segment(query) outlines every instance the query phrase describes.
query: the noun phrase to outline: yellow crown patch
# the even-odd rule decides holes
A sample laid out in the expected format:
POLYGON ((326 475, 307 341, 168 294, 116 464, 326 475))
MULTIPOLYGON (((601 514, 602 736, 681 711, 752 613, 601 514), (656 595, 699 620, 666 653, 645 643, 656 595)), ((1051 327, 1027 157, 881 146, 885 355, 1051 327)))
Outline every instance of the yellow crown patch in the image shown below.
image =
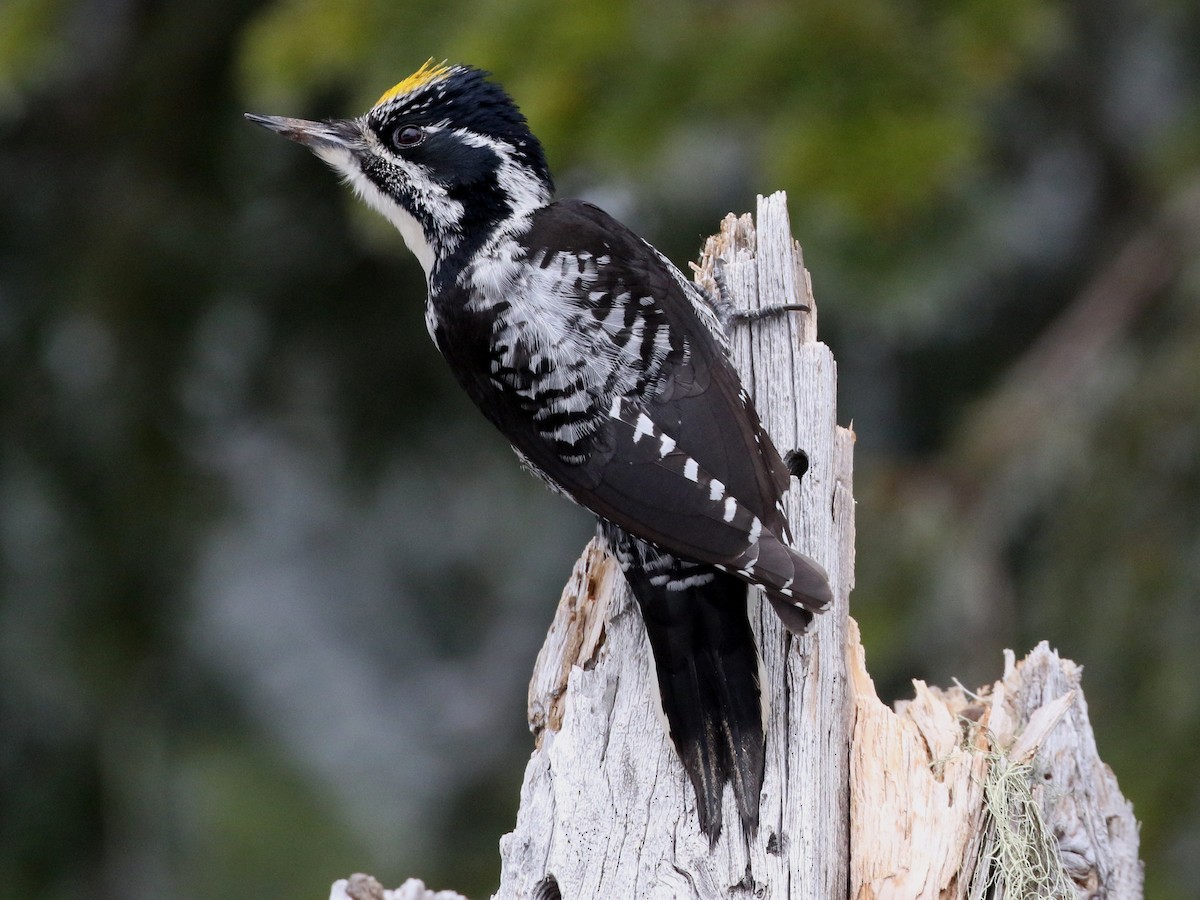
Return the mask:
POLYGON ((378 106, 444 77, 451 71, 452 67, 445 61, 439 64, 435 64, 432 56, 414 73, 401 81, 383 94, 374 106, 378 106))

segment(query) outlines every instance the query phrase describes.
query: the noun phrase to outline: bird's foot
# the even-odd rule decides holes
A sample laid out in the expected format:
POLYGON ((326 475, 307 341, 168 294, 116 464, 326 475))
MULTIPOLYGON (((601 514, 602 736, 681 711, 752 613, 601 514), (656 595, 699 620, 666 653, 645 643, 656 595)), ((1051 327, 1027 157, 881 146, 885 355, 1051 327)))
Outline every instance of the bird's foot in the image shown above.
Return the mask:
POLYGON ((712 268, 712 278, 716 288, 716 296, 708 292, 708 300, 723 330, 728 334, 738 325, 769 318, 789 312, 808 312, 811 308, 804 304, 776 304, 750 309, 739 308, 734 305, 726 277, 724 261, 719 258, 714 261, 712 268))

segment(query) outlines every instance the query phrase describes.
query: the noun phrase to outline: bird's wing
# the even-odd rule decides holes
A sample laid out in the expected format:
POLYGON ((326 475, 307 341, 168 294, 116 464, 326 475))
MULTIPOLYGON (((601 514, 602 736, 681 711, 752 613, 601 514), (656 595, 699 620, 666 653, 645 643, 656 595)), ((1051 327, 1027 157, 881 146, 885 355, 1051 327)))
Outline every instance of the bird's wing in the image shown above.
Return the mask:
POLYGON ((567 367, 579 356, 588 359, 590 392, 609 415, 613 401, 621 397, 637 404, 655 425, 729 488, 753 513, 778 526, 777 502, 788 488, 790 476, 761 423, 725 351, 723 336, 695 287, 647 242, 598 208, 582 201, 561 201, 539 212, 525 238, 532 258, 540 260, 541 283, 532 284, 532 293, 555 296, 556 303, 580 310, 586 322, 573 324, 572 342, 582 330, 589 335, 573 346, 562 347, 557 361, 567 367), (581 258, 593 263, 581 267, 574 262, 581 258))
POLYGON ((522 239, 531 262, 521 288, 523 313, 490 335, 494 355, 468 390, 531 467, 577 502, 636 536, 680 557, 719 566, 777 595, 802 597, 815 609, 828 601, 826 576, 817 564, 786 546, 787 524, 779 501, 791 477, 761 423, 707 316, 683 276, 646 242, 593 205, 564 200, 537 212, 522 239))

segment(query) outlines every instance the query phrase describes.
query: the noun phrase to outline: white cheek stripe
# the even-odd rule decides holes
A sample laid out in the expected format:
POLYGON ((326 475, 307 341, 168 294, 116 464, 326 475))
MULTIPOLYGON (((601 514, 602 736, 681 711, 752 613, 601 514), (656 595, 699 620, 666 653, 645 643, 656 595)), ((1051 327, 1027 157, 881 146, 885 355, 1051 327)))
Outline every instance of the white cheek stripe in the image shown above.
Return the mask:
MULTIPOLYGON (((337 171, 363 200, 395 226, 422 266, 428 282, 438 261, 435 249, 418 220, 365 176, 350 148, 321 144, 316 150, 317 155, 337 171)), ((431 221, 435 239, 443 253, 451 251, 457 242, 457 228, 465 213, 464 204, 449 197, 444 186, 436 182, 427 168, 413 163, 397 155, 381 144, 369 128, 360 122, 366 152, 386 159, 413 193, 413 201, 431 221)), ((470 146, 491 148, 500 162, 496 179, 513 204, 510 222, 546 204, 550 199, 545 185, 531 170, 514 161, 510 145, 464 130, 454 130, 453 135, 470 146)), ((431 126, 431 132, 446 126, 431 126)))
POLYGON ((322 158, 343 175, 351 187, 368 205, 382 215, 397 228, 406 244, 422 266, 428 281, 435 262, 435 254, 419 222, 402 207, 382 191, 362 173, 351 159, 349 152, 334 156, 330 154, 321 154, 322 158))

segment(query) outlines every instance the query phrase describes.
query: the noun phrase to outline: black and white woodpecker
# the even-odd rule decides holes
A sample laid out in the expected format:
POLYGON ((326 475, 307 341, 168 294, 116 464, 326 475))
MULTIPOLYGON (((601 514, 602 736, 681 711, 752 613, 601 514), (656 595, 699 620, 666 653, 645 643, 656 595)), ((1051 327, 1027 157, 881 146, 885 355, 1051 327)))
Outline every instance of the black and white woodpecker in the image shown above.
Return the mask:
POLYGON ((826 574, 815 561, 793 550, 781 501, 790 477, 728 358, 725 334, 708 298, 655 248, 594 205, 576 200, 552 201, 553 183, 542 148, 511 98, 480 69, 430 62, 387 91, 363 117, 317 121, 247 114, 249 119, 304 145, 338 172, 359 196, 396 226, 425 271, 428 289, 425 318, 432 339, 470 398, 511 443, 522 463, 549 485, 599 516, 599 532, 619 563, 643 614, 671 738, 695 790, 699 827, 714 842, 721 832, 723 787, 730 783, 746 833, 757 828, 764 767, 765 730, 761 667, 747 615, 747 586, 761 589, 788 628, 799 634, 832 598, 826 574))

